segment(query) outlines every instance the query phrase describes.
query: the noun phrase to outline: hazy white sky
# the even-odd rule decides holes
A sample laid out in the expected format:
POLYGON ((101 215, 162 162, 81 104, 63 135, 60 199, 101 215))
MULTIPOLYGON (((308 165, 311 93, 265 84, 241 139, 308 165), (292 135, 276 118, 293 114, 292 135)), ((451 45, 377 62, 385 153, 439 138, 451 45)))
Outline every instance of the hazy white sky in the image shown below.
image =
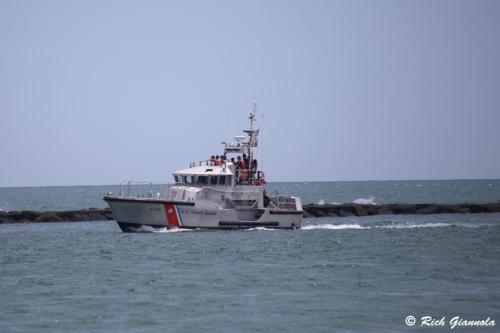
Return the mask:
POLYGON ((257 98, 264 116, 261 159, 270 181, 469 178, 500 178, 500 1, 198 1, 40 1, 0 0, 0 186, 111 184, 127 179, 171 180, 171 172, 221 151, 220 143, 246 126, 252 100, 257 98))

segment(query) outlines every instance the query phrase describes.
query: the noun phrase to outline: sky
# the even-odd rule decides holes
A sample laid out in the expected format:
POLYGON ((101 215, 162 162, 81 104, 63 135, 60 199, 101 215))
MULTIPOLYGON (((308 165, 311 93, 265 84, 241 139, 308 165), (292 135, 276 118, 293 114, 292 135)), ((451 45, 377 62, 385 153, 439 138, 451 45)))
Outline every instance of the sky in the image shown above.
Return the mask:
POLYGON ((154 1, 70 0, 52 1, 0 0, 0 186, 85 185, 116 184, 123 180, 171 180, 172 172, 223 151, 221 143, 247 128, 252 101, 259 101, 258 119, 261 130, 259 162, 270 181, 450 179, 500 178, 500 2, 483 0, 359 1, 154 1))

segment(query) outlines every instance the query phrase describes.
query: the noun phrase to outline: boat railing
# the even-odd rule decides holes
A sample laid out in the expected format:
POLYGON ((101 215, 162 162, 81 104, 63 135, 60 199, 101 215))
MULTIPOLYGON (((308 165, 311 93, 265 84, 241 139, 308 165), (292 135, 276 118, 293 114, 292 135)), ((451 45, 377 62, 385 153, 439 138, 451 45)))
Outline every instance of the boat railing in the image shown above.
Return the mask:
POLYGON ((262 185, 266 183, 264 172, 262 171, 257 170, 253 168, 241 169, 237 168, 239 169, 236 169, 236 175, 235 175, 237 182, 238 185, 255 185, 257 186, 262 185))
POLYGON ((162 181, 142 180, 131 180, 129 181, 124 181, 120 182, 120 191, 119 196, 129 198, 133 197, 146 198, 152 198, 157 197, 158 199, 161 195, 160 191, 165 190, 165 193, 167 193, 169 187, 174 184, 162 181), (134 195, 134 190, 138 193, 134 195), (156 194, 154 193, 156 190, 156 194))
POLYGON ((220 203, 223 206, 227 208, 242 207, 257 207, 260 201, 258 193, 254 192, 244 191, 235 191, 234 188, 228 189, 219 188, 208 186, 204 186, 202 191, 200 191, 196 200, 200 200, 220 203))
POLYGON ((189 165, 190 168, 198 166, 219 166, 217 165, 224 166, 224 165, 228 166, 229 163, 233 163, 229 160, 227 160, 218 162, 219 164, 215 161, 213 160, 200 160, 202 161, 195 162, 191 162, 189 165))
POLYGON ((254 195, 255 193, 256 192, 241 191, 233 190, 235 189, 230 187, 228 188, 218 187, 214 187, 209 185, 208 186, 204 186, 200 188, 210 191, 212 191, 222 193, 229 193, 238 195, 239 194, 243 195, 248 194, 254 195))
POLYGON ((210 166, 213 164, 210 164, 210 160, 201 160, 203 161, 195 162, 191 162, 189 166, 190 168, 198 166, 210 166))
MULTIPOLYGON (((216 162, 213 160, 200 160, 202 161, 195 162, 191 162, 189 166, 190 168, 198 166, 216 166, 216 162)), ((226 163, 231 161, 224 161, 226 162, 221 161, 220 164, 220 165, 224 165, 222 164, 226 163)))
POLYGON ((282 195, 276 195, 278 196, 269 197, 270 199, 270 205, 274 208, 280 210, 297 210, 297 206, 295 198, 290 196, 282 195))

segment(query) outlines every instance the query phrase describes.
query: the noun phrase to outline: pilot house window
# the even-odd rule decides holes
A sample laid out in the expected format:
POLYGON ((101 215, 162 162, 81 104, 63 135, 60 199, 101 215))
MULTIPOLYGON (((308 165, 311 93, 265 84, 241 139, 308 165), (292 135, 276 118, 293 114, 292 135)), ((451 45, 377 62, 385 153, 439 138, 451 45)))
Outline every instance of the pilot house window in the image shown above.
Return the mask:
POLYGON ((194 176, 182 176, 183 178, 183 182, 187 184, 194 184, 194 176))
POLYGON ((200 185, 207 185, 208 183, 208 177, 206 176, 198 176, 197 179, 197 184, 200 185))

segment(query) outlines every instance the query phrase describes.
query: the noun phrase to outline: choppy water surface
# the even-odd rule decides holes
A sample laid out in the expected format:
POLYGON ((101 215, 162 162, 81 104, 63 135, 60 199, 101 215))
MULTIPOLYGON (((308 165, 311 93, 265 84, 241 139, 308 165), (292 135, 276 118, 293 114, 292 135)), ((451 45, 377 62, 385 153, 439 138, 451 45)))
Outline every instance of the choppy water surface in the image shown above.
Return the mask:
MULTIPOLYGON (((387 216, 309 219, 302 230, 191 231, 125 234, 112 222, 57 223, 0 225, 0 332, 7 332, 285 332, 384 332, 417 331, 428 332, 449 331, 449 328, 408 328, 403 321, 407 315, 460 316, 471 319, 500 318, 500 214, 404 216, 387 216)), ((454 329, 459 332, 493 332, 499 328, 492 329, 454 329)))
MULTIPOLYGON (((368 181, 346 182, 300 182, 270 183, 266 185, 268 192, 293 195, 301 197, 303 203, 348 203, 353 202, 366 203, 479 203, 500 202, 500 180, 430 180, 426 181, 368 181)), ((107 205, 101 198, 109 192, 116 194, 120 192, 120 186, 114 185, 98 186, 35 187, 15 188, 0 188, 0 210, 8 211, 19 210, 33 210, 37 211, 54 210, 65 210, 87 208, 103 208, 107 205)), ((150 190, 148 186, 136 186, 132 188, 132 193, 146 192, 150 190)), ((155 186, 151 189, 152 193, 164 194, 165 186, 155 186)))

